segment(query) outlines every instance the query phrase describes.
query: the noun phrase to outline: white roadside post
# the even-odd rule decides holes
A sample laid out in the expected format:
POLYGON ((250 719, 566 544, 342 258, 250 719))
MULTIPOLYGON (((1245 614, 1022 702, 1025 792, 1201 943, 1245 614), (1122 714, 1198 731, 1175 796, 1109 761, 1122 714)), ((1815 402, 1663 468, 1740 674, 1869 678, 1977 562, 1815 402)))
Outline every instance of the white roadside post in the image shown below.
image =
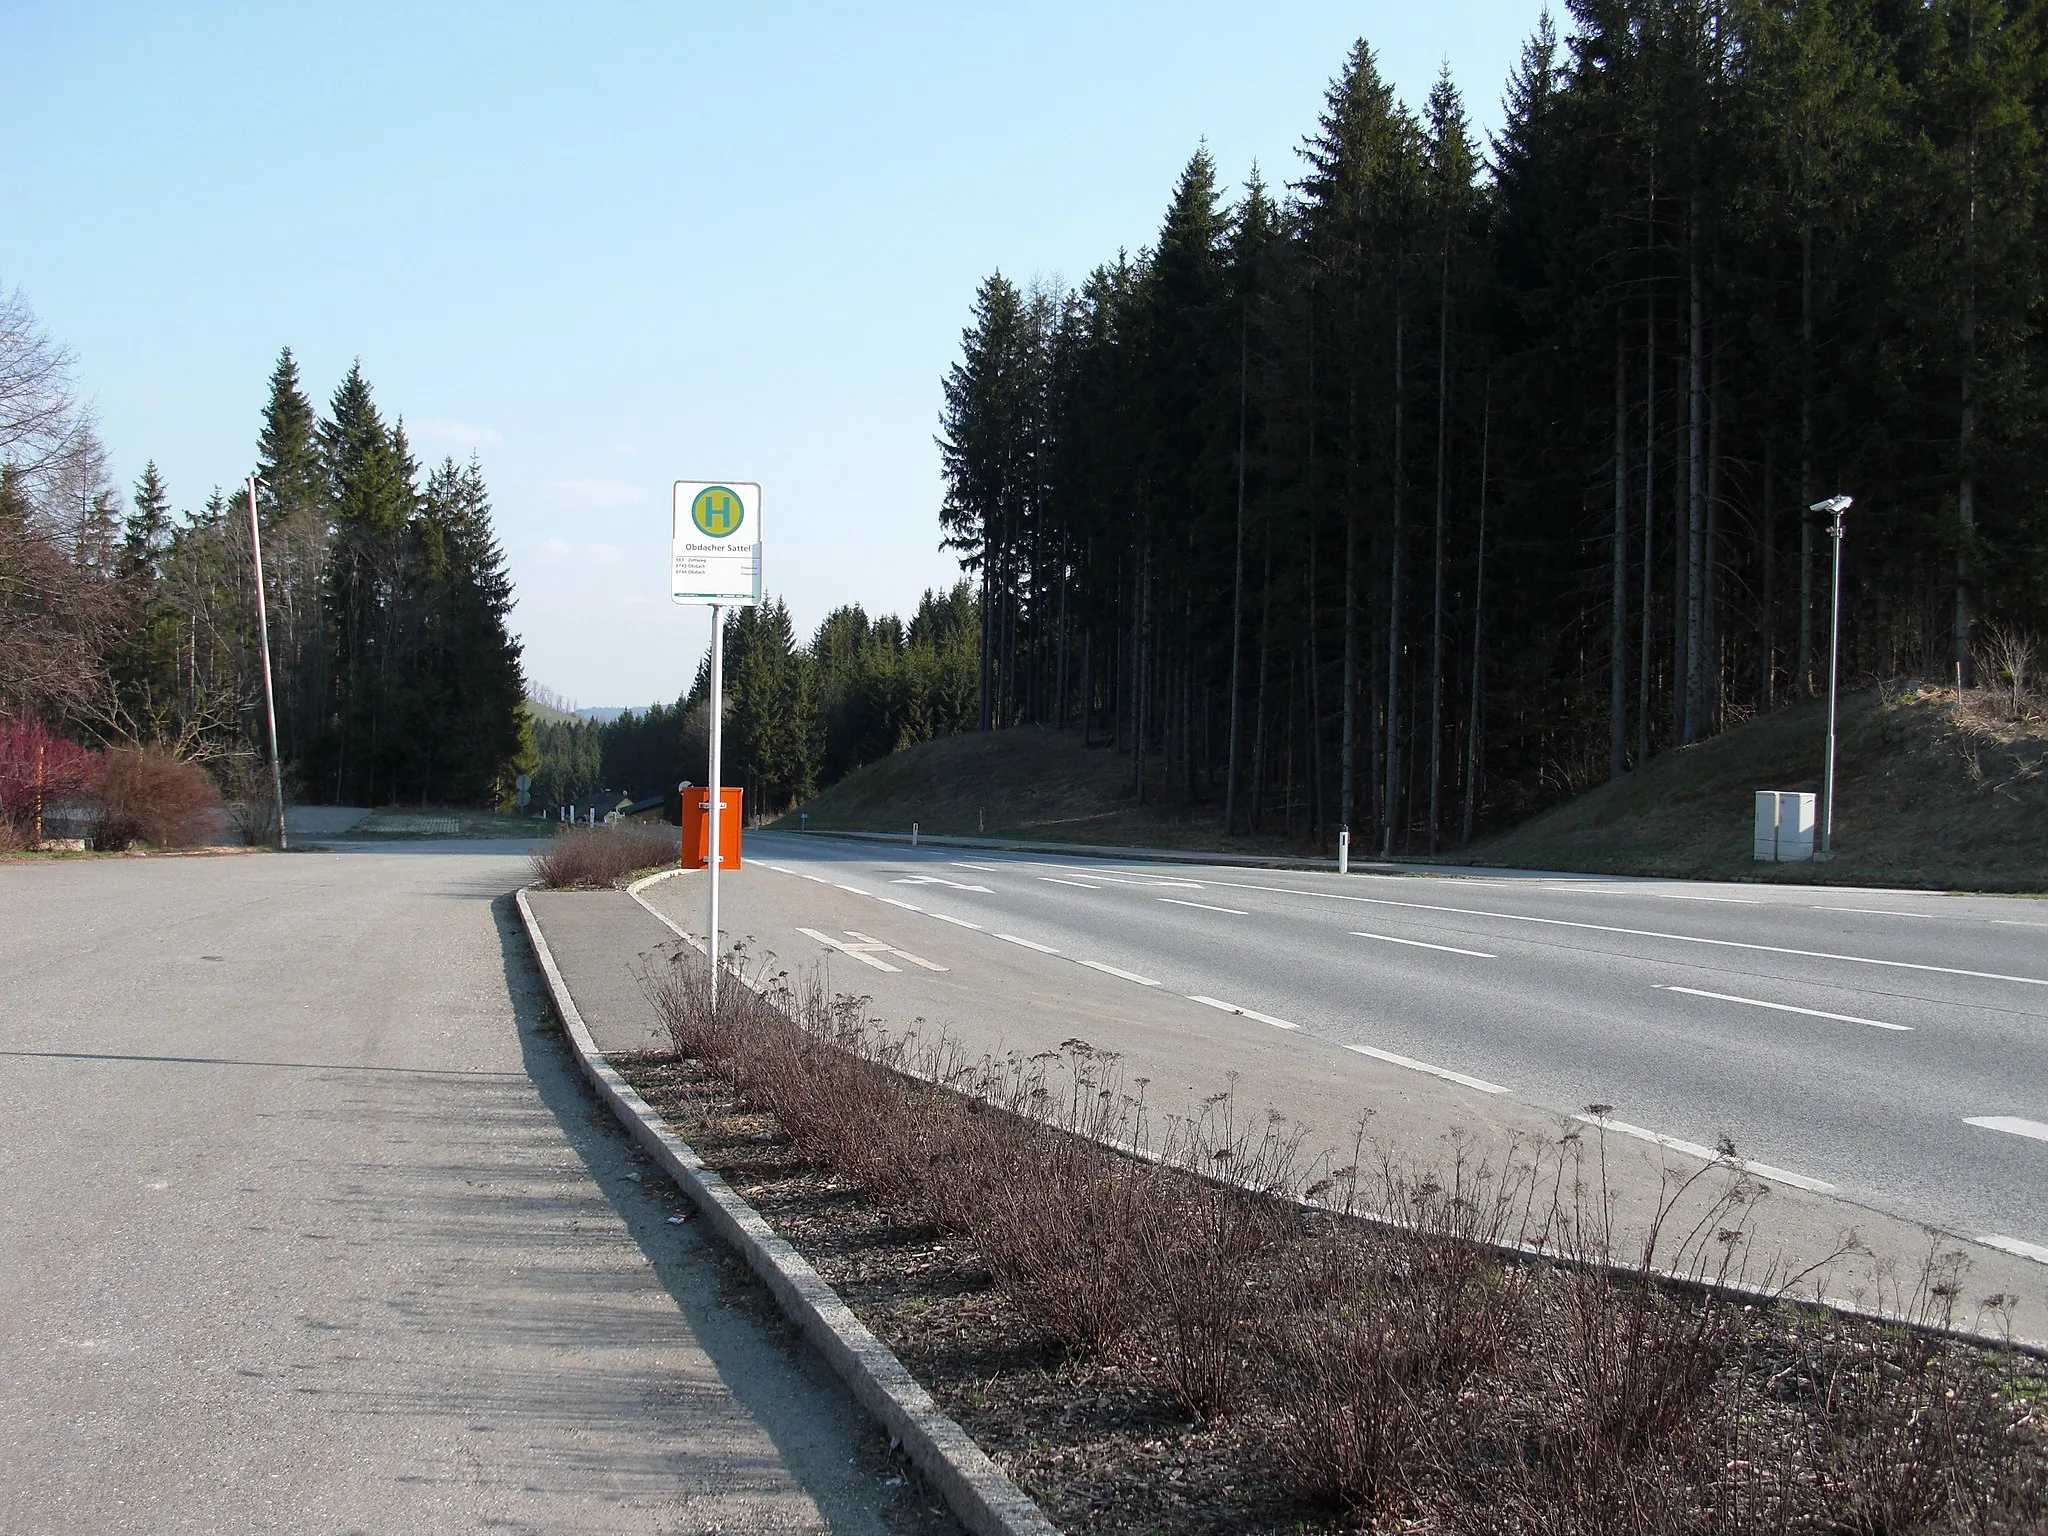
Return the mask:
POLYGON ((709 825, 707 830, 709 998, 716 1006, 719 966, 719 901, 722 809, 722 714, 723 616, 726 607, 759 605, 762 595, 761 486, 751 482, 676 481, 673 488, 671 582, 672 598, 677 604, 710 606, 712 626, 709 668, 709 825))
POLYGON ((275 812, 277 817, 277 847, 281 852, 287 848, 272 675, 256 494, 259 478, 251 474, 247 479, 253 567, 257 609, 275 812))
POLYGON ((1832 520, 1830 534, 1833 544, 1833 561, 1827 729, 1824 774, 1824 800, 1821 816, 1819 858, 1824 861, 1832 856, 1832 825, 1835 797, 1836 735, 1841 568, 1845 513, 1853 504, 1853 496, 1837 495, 1810 506, 1810 511, 1830 513, 1832 520))

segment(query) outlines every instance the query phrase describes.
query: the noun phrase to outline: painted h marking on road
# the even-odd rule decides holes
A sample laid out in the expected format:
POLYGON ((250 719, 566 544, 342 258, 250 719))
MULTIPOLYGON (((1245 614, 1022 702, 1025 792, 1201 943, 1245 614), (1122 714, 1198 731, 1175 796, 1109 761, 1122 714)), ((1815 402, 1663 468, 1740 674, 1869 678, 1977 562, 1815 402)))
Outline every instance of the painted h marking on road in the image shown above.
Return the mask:
POLYGON ((1384 942, 1445 952, 1477 958, 1498 959, 1498 955, 1445 945, 1368 932, 1353 932, 1352 936, 1384 942))
POLYGON ((797 931, 836 950, 884 972, 900 973, 901 968, 876 957, 885 954, 933 972, 946 972, 949 968, 930 961, 861 932, 844 930, 851 942, 836 939, 815 929, 800 927, 797 931))
POLYGON ((1739 1004, 1752 1007, 1863 1025, 1889 1031, 1911 1032, 1914 1027, 1855 1016, 1672 985, 1656 984, 1656 989, 1690 996, 1739 1004))
POLYGON ((1984 1116, 1980 1117, 1966 1117, 1965 1123, 1976 1127, 1998 1131, 2048 1143, 2048 1123, 2014 1116, 1984 1116))

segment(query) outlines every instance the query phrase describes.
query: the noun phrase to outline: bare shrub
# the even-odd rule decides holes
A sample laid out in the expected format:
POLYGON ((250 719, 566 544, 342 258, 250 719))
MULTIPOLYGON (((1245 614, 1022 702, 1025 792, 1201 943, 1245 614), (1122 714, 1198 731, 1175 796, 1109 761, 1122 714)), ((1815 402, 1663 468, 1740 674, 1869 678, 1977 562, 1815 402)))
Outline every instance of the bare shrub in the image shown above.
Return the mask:
POLYGON ((1446 1168, 1420 1171, 1382 1153, 1376 1173, 1363 1175, 1364 1127, 1350 1163, 1302 1187, 1301 1137, 1277 1117, 1245 1118, 1225 1091, 1183 1118, 1154 1116, 1141 1079, 1126 1090, 1117 1058, 1073 1039, 1040 1056, 968 1059, 950 1039, 884 1033, 861 1000, 743 966, 739 950, 727 955, 716 1008, 695 956, 655 963, 644 979, 681 1055, 698 1059, 757 1112, 771 1113, 803 1157, 857 1181, 890 1211, 967 1236, 993 1281, 1031 1323, 1074 1352, 1116 1358, 1203 1422, 1234 1413, 1250 1423, 1238 1443, 1259 1448, 1302 1494, 1406 1529, 1722 1535, 1765 1529, 2038 1531, 2048 1506, 2039 1367, 1929 1334, 1952 1319, 1960 1281, 1932 1263, 1894 1325, 1784 1303, 1798 1279, 1743 1272, 1749 1212, 1758 1192, 1729 1147, 1697 1174, 1669 1175, 1649 1230, 1620 1251, 1603 1141, 1576 1132, 1487 1159, 1459 1145, 1446 1168))
POLYGON ((2035 637, 2010 626, 1994 625, 1987 628, 1978 648, 1976 667, 1979 676, 2007 691, 2011 720, 2023 719, 2030 674, 2037 656, 2038 645, 2035 637))
POLYGON ((543 852, 532 857, 531 866, 536 879, 545 886, 558 889, 614 887, 631 874, 676 863, 680 850, 680 832, 664 824, 627 821, 608 826, 589 827, 561 826, 543 852))
POLYGON ((139 844, 161 847, 191 846, 212 841, 217 830, 218 796, 213 780, 199 764, 179 758, 166 749, 152 746, 110 748, 100 754, 91 794, 102 812, 95 843, 101 849, 118 851, 139 844))
POLYGON ((35 838, 38 806, 46 808, 82 798, 91 788, 95 767, 93 754, 71 741, 48 730, 40 721, 0 719, 0 848, 24 848, 35 838))
POLYGON ((279 823, 276 796, 268 765, 252 754, 237 754, 214 765, 224 799, 223 808, 228 827, 245 847, 275 847, 278 841, 279 823))

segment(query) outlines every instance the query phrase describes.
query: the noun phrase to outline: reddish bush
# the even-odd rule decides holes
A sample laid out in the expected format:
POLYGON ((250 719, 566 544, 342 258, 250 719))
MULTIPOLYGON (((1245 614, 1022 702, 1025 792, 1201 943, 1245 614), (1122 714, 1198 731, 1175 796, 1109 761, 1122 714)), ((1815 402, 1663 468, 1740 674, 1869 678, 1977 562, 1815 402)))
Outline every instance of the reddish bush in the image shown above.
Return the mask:
POLYGON ((159 847, 188 846, 214 840, 218 826, 218 794, 212 779, 198 764, 180 759, 162 747, 112 748, 100 754, 92 794, 102 812, 95 845, 103 850, 119 850, 141 843, 159 847))
POLYGON ((71 741, 48 730, 39 721, 0 719, 0 846, 24 846, 35 836, 34 823, 38 801, 47 806, 88 797, 91 791, 96 766, 93 754, 71 741))
POLYGON ((680 831, 666 824, 625 821, 612 825, 584 828, 565 826, 558 830, 545 850, 530 861, 536 878, 544 885, 559 889, 615 886, 634 873, 674 864, 680 853, 680 831))

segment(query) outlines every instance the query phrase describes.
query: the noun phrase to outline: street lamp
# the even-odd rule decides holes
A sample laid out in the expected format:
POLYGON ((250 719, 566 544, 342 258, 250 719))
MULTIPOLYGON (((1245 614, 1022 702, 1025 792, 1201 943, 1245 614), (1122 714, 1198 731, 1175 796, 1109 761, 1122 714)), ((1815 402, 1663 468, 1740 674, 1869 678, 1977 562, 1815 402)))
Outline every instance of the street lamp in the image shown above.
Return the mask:
POLYGON ((1810 506, 1810 511, 1830 514, 1832 521, 1829 531, 1833 544, 1833 561, 1827 732, 1824 777, 1824 800, 1821 831, 1820 859, 1832 858, 1832 822, 1835 799, 1836 729, 1842 543, 1844 535, 1843 517, 1853 504, 1853 497, 1839 494, 1810 506))
POLYGON ((257 504, 258 476, 252 475, 246 479, 251 533, 253 570, 257 607, 274 803, 277 819, 277 849, 283 852, 287 846, 270 651, 257 504))

